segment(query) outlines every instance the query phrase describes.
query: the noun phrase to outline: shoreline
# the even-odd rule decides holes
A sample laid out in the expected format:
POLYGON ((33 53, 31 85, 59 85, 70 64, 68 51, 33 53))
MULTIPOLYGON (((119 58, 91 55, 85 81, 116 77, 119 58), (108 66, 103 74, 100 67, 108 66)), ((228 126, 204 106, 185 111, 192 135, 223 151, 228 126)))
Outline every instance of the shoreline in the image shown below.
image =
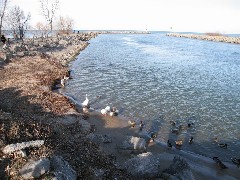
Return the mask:
MULTIPOLYGON (((50 53, 46 52, 33 56, 21 56, 18 53, 5 64, 1 70, 2 78, 0 82, 1 91, 0 96, 2 100, 0 104, 0 112, 1 132, 5 134, 0 143, 1 149, 9 144, 33 140, 44 139, 45 141, 44 145, 37 149, 29 150, 30 154, 25 157, 16 157, 11 154, 7 155, 1 153, 1 169, 4 170, 10 167, 7 177, 14 179, 22 179, 18 172, 27 162, 41 158, 50 159, 56 155, 61 156, 69 163, 76 173, 76 177, 81 178, 89 178, 93 179, 106 178, 132 179, 135 178, 124 169, 123 164, 128 160, 138 155, 136 154, 131 154, 131 151, 122 151, 116 148, 123 140, 126 136, 138 136, 146 138, 146 135, 138 133, 138 128, 130 128, 127 122, 122 120, 117 117, 103 116, 96 112, 91 112, 87 114, 82 113, 80 105, 70 98, 50 90, 50 85, 53 80, 63 76, 68 69, 69 62, 73 59, 73 55, 79 55, 78 48, 87 43, 81 43, 76 49, 75 45, 65 45, 66 40, 60 39, 63 45, 61 51, 54 52, 51 48, 50 53), (99 141, 98 137, 103 135, 110 135, 113 143, 104 143, 99 141)), ((222 179, 232 177, 238 177, 239 169, 230 164, 231 169, 224 171, 217 169, 216 164, 208 159, 198 164, 190 157, 190 166, 196 179, 208 178, 210 174, 203 174, 207 172, 215 173, 211 177, 222 179)), ((160 155, 160 171, 167 169, 172 162, 175 155, 181 155, 184 159, 188 159, 190 155, 178 150, 169 150, 163 145, 157 146, 155 142, 150 144, 147 149, 155 155, 160 155)), ((4 172, 0 172, 0 178, 5 179, 4 172)), ((52 172, 49 174, 45 173, 42 177, 50 177, 52 172)))

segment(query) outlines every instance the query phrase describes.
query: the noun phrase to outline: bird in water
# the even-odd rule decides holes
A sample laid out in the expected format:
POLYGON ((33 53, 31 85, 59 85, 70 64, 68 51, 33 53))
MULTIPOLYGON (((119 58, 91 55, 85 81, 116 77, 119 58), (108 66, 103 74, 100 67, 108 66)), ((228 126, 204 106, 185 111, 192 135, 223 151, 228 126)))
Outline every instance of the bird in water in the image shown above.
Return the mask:
POLYGON ((150 136, 149 142, 153 142, 157 136, 157 133, 156 132, 152 132, 151 131, 150 136))
POLYGON ((171 150, 172 147, 172 145, 169 139, 167 142, 168 149, 169 147, 171 150))
POLYGON ((217 145, 221 148, 227 149, 228 147, 229 146, 225 143, 221 143, 217 145))
POLYGON ((112 107, 110 110, 110 114, 109 112, 110 116, 118 116, 119 111, 116 107, 112 107))
POLYGON ((180 149, 183 143, 183 141, 182 140, 179 140, 175 141, 175 142, 177 150, 178 149, 180 149))
POLYGON ((170 124, 173 126, 177 125, 176 124, 176 122, 172 120, 170 120, 170 124))
POLYGON ((222 161, 217 157, 216 157, 211 158, 215 161, 219 168, 223 169, 227 169, 228 167, 222 163, 222 161))
POLYGON ((142 131, 142 130, 144 126, 144 125, 143 121, 140 121, 140 125, 139 123, 140 129, 138 130, 142 131))
POLYGON ((193 142, 193 138, 192 136, 189 140, 189 144, 192 144, 193 142))
POLYGON ((129 119, 128 124, 130 124, 132 129, 133 128, 136 126, 136 122, 131 120, 130 121, 129 119))

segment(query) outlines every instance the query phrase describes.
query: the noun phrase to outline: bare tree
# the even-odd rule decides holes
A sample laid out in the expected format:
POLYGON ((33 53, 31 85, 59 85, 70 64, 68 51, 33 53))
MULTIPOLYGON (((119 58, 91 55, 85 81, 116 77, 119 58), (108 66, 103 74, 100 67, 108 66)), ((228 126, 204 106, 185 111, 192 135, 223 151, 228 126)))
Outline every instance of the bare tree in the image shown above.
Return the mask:
POLYGON ((9 12, 8 17, 7 15, 9 29, 11 30, 16 38, 23 40, 23 38, 27 29, 29 28, 28 24, 31 17, 29 13, 26 17, 24 14, 24 11, 19 8, 21 7, 17 6, 14 6, 9 12))
POLYGON ((45 24, 41 22, 38 22, 35 27, 36 27, 36 31, 37 30, 35 35, 37 36, 35 37, 41 37, 42 39, 46 37, 48 37, 49 31, 48 24, 45 24))
POLYGON ((72 31, 74 23, 73 19, 68 17, 64 17, 60 16, 57 22, 57 31, 58 29, 59 33, 64 34, 68 34, 72 31))
POLYGON ((40 0, 42 13, 45 18, 49 24, 51 32, 53 29, 53 19, 55 15, 56 11, 59 7, 59 0, 40 0))
POLYGON ((3 18, 4 19, 5 14, 7 6, 9 1, 7 0, 0 0, 0 35, 2 31, 3 18))

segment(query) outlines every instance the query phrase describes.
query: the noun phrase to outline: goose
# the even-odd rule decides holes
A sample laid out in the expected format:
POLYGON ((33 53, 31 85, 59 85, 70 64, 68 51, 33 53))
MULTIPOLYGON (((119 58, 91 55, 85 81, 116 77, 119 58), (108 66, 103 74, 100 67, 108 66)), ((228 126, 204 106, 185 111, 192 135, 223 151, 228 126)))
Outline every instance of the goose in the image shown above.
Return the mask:
POLYGON ((101 110, 101 114, 105 116, 106 116, 109 111, 110 111, 110 106, 107 106, 107 107, 101 110))
POLYGON ((84 107, 88 107, 89 105, 89 100, 87 96, 88 96, 86 93, 86 99, 83 101, 82 106, 84 107))
POLYGON ((65 79, 64 78, 60 80, 62 81, 60 82, 63 88, 65 85, 65 79))

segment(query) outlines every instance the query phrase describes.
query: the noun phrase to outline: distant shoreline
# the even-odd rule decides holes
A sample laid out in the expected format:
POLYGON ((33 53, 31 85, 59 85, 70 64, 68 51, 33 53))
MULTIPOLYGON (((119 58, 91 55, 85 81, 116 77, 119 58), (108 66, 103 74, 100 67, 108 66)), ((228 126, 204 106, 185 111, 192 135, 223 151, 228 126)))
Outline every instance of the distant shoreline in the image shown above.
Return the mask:
POLYGON ((240 37, 232 37, 221 35, 210 35, 204 34, 206 35, 190 34, 173 33, 168 33, 165 35, 175 37, 187 38, 190 38, 202 40, 214 41, 218 42, 222 42, 236 44, 240 44, 240 37))

